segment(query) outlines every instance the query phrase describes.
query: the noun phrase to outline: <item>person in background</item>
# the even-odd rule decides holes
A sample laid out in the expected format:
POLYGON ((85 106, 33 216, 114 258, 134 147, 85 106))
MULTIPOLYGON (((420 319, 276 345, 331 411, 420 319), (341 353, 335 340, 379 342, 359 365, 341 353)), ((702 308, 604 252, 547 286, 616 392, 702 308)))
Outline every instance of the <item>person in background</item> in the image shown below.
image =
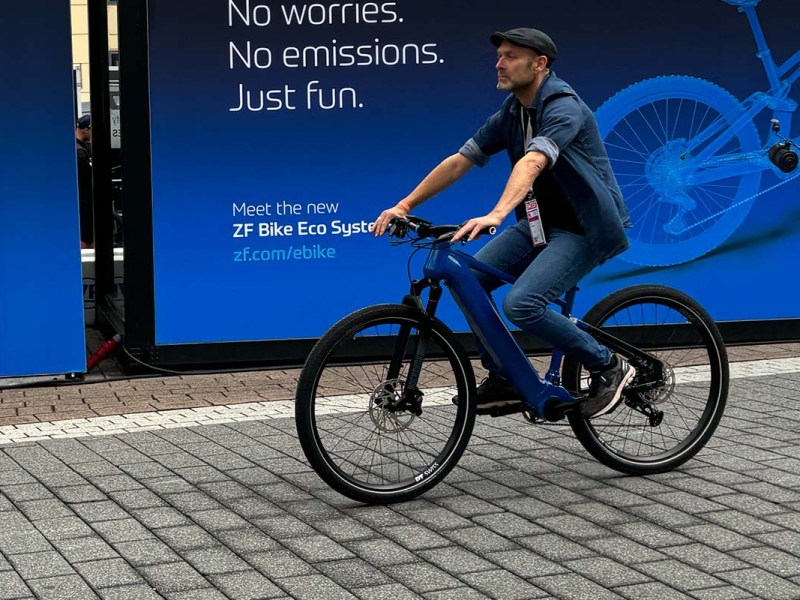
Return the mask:
POLYGON ((76 125, 76 141, 77 163, 78 184, 80 215, 80 229, 81 249, 94 248, 93 198, 92 181, 91 116, 87 114, 80 117, 76 125))

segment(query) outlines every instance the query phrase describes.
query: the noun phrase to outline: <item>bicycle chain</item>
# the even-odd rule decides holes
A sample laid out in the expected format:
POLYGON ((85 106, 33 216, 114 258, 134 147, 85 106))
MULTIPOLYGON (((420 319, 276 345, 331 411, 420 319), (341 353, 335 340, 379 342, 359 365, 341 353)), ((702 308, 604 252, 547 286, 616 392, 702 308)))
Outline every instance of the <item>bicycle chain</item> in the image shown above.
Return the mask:
MULTIPOLYGON (((727 208, 709 216, 683 229, 680 233, 684 233, 720 216, 721 215, 749 202, 753 201, 757 198, 774 190, 800 177, 800 170, 798 173, 779 182, 772 186, 734 204, 727 208)), ((747 157, 749 155, 740 155, 716 161, 720 163, 725 162, 733 162, 747 157)))

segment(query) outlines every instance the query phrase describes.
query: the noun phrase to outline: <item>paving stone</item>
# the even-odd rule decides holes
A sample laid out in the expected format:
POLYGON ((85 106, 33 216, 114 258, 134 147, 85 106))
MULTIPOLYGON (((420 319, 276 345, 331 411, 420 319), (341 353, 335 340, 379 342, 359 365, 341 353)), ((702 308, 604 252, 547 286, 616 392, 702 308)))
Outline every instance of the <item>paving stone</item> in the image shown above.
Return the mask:
POLYGON ((380 529, 387 527, 405 525, 409 525, 413 523, 410 519, 399 513, 385 506, 365 507, 359 504, 357 507, 346 510, 347 514, 353 518, 361 522, 370 527, 380 529))
POLYGON ((662 548, 661 552, 703 571, 713 573, 745 568, 749 565, 729 554, 724 553, 712 548, 699 543, 684 545, 666 548, 662 548))
POLYGON ((253 497, 253 492, 247 487, 239 483, 226 478, 226 480, 198 485, 200 490, 217 500, 224 503, 243 498, 253 497))
POLYGON ((563 566, 525 549, 490 553, 483 557, 489 560, 508 571, 522 578, 530 578, 540 576, 563 573, 568 570, 563 566))
POLYGON ((545 528, 569 539, 577 541, 592 538, 606 537, 612 534, 609 531, 575 515, 559 515, 551 517, 545 517, 536 522, 545 528))
POLYGON ((424 596, 426 600, 484 600, 490 598, 490 597, 483 594, 472 588, 463 587, 447 590, 429 593, 424 596))
MULTIPOLYGON (((352 590, 354 588, 381 585, 393 583, 393 580, 374 566, 363 560, 355 558, 354 559, 338 560, 316 564, 316 568, 320 570, 323 574, 346 589, 352 590)), ((391 572, 394 578, 405 583, 396 573, 406 565, 392 566, 391 572)), ((425 565, 413 565, 417 566, 427 566, 425 565)))
POLYGON ((421 525, 414 524, 412 525, 403 525, 381 529, 381 533, 401 545, 411 550, 420 550, 447 546, 452 543, 444 537, 421 525))
POLYGON ((697 590, 692 592, 692 596, 698 600, 742 600, 752 598, 752 594, 740 588, 732 586, 726 586, 724 587, 710 588, 702 590, 697 590))
POLYGON ((415 600, 419 598, 417 594, 405 587, 399 584, 389 584, 378 586, 362 588, 352 590, 360 600, 415 600))
POLYGON ((630 600, 651 600, 655 599, 662 600, 687 600, 693 597, 686 594, 659 582, 653 582, 615 588, 615 592, 621 596, 630 600))
POLYGON ((182 557, 192 565, 199 572, 204 575, 229 573, 248 570, 248 564, 241 559, 227 548, 223 546, 200 549, 183 552, 182 557))
POLYGON ((547 530, 531 521, 513 513, 506 512, 477 516, 472 518, 473 521, 498 534, 505 537, 511 538, 541 534, 547 532, 547 530))
POLYGON ((157 593, 146 583, 141 585, 130 585, 104 589, 99 592, 103 600, 158 600, 164 598, 157 593))
POLYGON ((151 491, 146 489, 138 490, 114 492, 110 494, 111 498, 117 502, 122 507, 127 510, 149 508, 161 506, 165 506, 167 503, 151 491))
POLYGON ((78 517, 70 516, 72 517, 62 517, 51 519, 42 519, 35 522, 35 526, 44 536, 50 540, 64 539, 78 537, 84 537, 93 533, 92 529, 78 517))
POLYGON ((74 600, 79 598, 82 600, 90 600, 98 597, 87 585, 83 579, 77 575, 62 576, 30 580, 28 584, 35 594, 40 600, 74 600))
POLYGON ((627 509, 633 514, 637 515, 642 521, 660 526, 669 529, 698 524, 703 524, 702 520, 694 515, 668 506, 652 503, 651 504, 635 506, 627 509))
POLYGON ((316 530, 339 542, 374 538, 376 534, 374 530, 349 517, 336 518, 310 521, 309 524, 316 530))
POLYGON ((92 485, 78 485, 76 486, 67 486, 54 488, 53 493, 63 502, 70 504, 108 500, 108 496, 100 490, 92 485))
POLYGON ((171 548, 158 539, 153 538, 151 539, 116 543, 114 546, 121 556, 131 564, 137 567, 175 562, 181 558, 173 552, 171 548))
POLYGON ((468 528, 443 531, 444 535, 453 542, 474 552, 481 554, 498 551, 520 549, 519 545, 505 537, 499 535, 483 527, 477 526, 468 528))
POLYGON ((215 575, 209 579, 231 600, 256 600, 278 598, 284 596, 284 592, 265 577, 256 571, 249 570, 235 573, 215 575))
POLYGON ((292 577, 314 573, 314 568, 288 550, 275 550, 250 554, 245 557, 248 563, 252 566, 256 568, 270 579, 274 581, 281 578, 292 577))
POLYGON ((371 564, 381 567, 412 562, 415 560, 415 556, 410 552, 401 546, 389 540, 381 539, 374 540, 358 540, 344 543, 345 547, 371 564))
POLYGON ((253 519, 261 517, 269 517, 280 516, 285 514, 283 509, 259 496, 253 495, 253 496, 226 501, 225 506, 239 515, 247 519, 253 519))
MULTIPOLYGON (((39 482, 16 485, 1 485, 0 489, 7 498, 15 504, 21 502, 39 500, 44 500, 53 499, 53 493, 46 487, 39 482)), ((5 482, 6 473, 4 473, 3 478, 5 482)))
MULTIPOLYGON (((612 528, 617 532, 650 548, 656 548, 679 545, 689 543, 691 540, 683 535, 676 533, 665 528, 651 523, 642 522, 619 524, 612 528)), ((707 527, 702 524, 695 527, 707 527)), ((681 532, 686 532, 686 529, 682 529, 681 532)))
POLYGON ((541 518, 563 514, 562 510, 552 505, 537 499, 528 497, 520 497, 516 498, 509 498, 497 500, 496 504, 513 513, 534 522, 541 518))
POLYGON ((114 502, 106 500, 103 501, 73 504, 69 506, 80 518, 89 523, 124 519, 132 516, 114 502))
POLYGON ((148 529, 155 529, 165 527, 171 527, 189 524, 189 520, 179 511, 171 507, 156 507, 152 508, 142 509, 131 511, 133 516, 148 529))
POLYGON ((473 572, 493 570, 495 566, 483 558, 465 549, 452 546, 449 547, 418 551, 417 554, 429 562, 450 573, 456 575, 473 572))
POLYGON ((587 540, 583 543, 591 549, 602 555, 627 565, 664 559, 664 555, 658 551, 638 543, 627 538, 616 536, 612 536, 607 538, 587 540))
POLYGON ((32 521, 42 519, 46 519, 73 516, 72 511, 58 499, 35 500, 16 503, 20 510, 26 517, 32 521))
POLYGON ((269 484, 261 486, 255 486, 253 489, 270 501, 278 503, 299 501, 312 499, 313 497, 299 487, 287 483, 281 482, 282 483, 269 484))
POLYGON ((532 550, 538 554, 556 562, 560 562, 572 559, 584 558, 593 555, 593 552, 582 545, 578 544, 556 534, 544 534, 518 538, 516 541, 520 544, 532 550))
POLYGON ((133 518, 113 521, 106 521, 93 524, 93 529, 104 539, 110 543, 148 539, 152 537, 150 531, 133 518))
POLYGON ((164 495, 164 498, 169 504, 182 511, 194 511, 218 509, 222 508, 221 504, 215 499, 204 493, 196 491, 164 495))
MULTIPOLYGON (((325 536, 317 535, 294 538, 283 540, 283 545, 290 549, 301 558, 311 563, 350 558, 354 557, 353 553, 345 547, 325 536)), ((393 543, 385 540, 385 547, 388 548, 393 543)), ((397 545, 396 551, 407 552, 397 545)), ((358 544, 362 542, 351 542, 351 544, 358 544)), ((363 542, 370 545, 373 542, 363 542)))
POLYGON ((800 586, 761 569, 753 568, 728 572, 718 574, 720 578, 755 595, 773 600, 788 600, 800 597, 800 586))
POLYGON ((620 597, 613 592, 604 588, 581 575, 569 573, 534 578, 530 581, 539 588, 560 599, 569 600, 584 600, 588 598, 596 600, 616 599, 620 597))
POLYGON ((719 526, 710 524, 708 525, 700 525, 688 527, 681 530, 683 534, 697 541, 711 546, 723 552, 728 552, 760 545, 752 539, 741 535, 719 526))
POLYGON ((349 600, 357 597, 355 596, 330 579, 322 575, 308 575, 306 576, 294 577, 280 580, 280 586, 289 592, 292 597, 298 600, 317 600, 321 598, 328 600, 349 600))
POLYGON ((75 571, 73 569, 58 552, 52 551, 48 552, 37 552, 33 553, 12 555, 10 561, 17 573, 26 580, 37 578, 43 578, 64 575, 74 575, 75 571))
POLYGON ((780 531, 781 527, 768 521, 734 510, 725 510, 712 513, 708 513, 704 515, 705 519, 731 530, 744 535, 750 535, 762 533, 768 533, 780 531))
POLYGON ((463 574, 461 578, 472 587, 488 595, 505 599, 519 599, 549 597, 546 592, 511 573, 500 570, 494 570, 463 574))
POLYGON ((200 588, 207 587, 207 580, 189 565, 185 563, 173 563, 153 566, 143 567, 139 571, 158 593, 190 590, 200 588))
POLYGON ((231 599, 215 588, 208 587, 179 592, 168 592, 164 597, 168 600, 229 600, 231 599))
POLYGON ((171 548, 179 552, 193 549, 206 548, 216 546, 218 543, 216 539, 203 529, 194 525, 158 529, 157 533, 158 537, 171 548))
POLYGON ((107 559, 75 564, 75 568, 86 581, 94 588, 99 588, 142 583, 141 577, 121 558, 115 559, 107 559))
POLYGON ((64 558, 71 563, 112 558, 115 558, 119 556, 115 550, 107 543, 95 535, 78 538, 72 538, 61 540, 54 540, 53 544, 64 558))
POLYGON ((244 529, 227 530, 222 532, 218 532, 215 536, 222 543, 232 550, 241 554, 255 552, 261 552, 280 548, 280 545, 273 539, 259 530, 253 527, 249 527, 244 529))
POLYGON ((233 512, 225 509, 211 510, 191 512, 191 518, 199 525, 209 531, 220 531, 230 529, 240 529, 245 527, 249 524, 233 512))
POLYGON ((30 525, 22 525, 15 528, 10 528, 9 523, 0 524, 0 550, 7 556, 18 554, 34 552, 42 552, 52 550, 52 546, 43 535, 30 525))
POLYGON ((20 577, 19 575, 13 572, 0 572, 0 599, 5 600, 19 599, 31 597, 32 593, 30 589, 20 577))
POLYGON ((753 538, 758 540, 763 543, 783 550, 790 553, 800 554, 800 533, 789 531, 784 531, 775 533, 767 534, 754 535, 753 538))
POLYGON ((565 562, 564 566, 577 573, 607 588, 650 582, 651 578, 622 564, 605 557, 594 557, 565 562))
POLYGON ((722 581, 699 570, 675 560, 667 560, 637 565, 637 570, 647 574, 653 579, 659 580, 676 589, 687 592, 693 590, 723 585, 722 581))
POLYGON ((307 537, 318 533, 306 523, 295 517, 288 515, 282 515, 280 516, 270 517, 254 520, 252 523, 271 537, 277 540, 282 540, 294 537, 307 537))
POLYGON ((765 547, 754 548, 736 551, 732 552, 733 555, 751 564, 785 578, 790 578, 800 575, 800 557, 796 554, 791 554, 772 548, 764 546, 765 547))

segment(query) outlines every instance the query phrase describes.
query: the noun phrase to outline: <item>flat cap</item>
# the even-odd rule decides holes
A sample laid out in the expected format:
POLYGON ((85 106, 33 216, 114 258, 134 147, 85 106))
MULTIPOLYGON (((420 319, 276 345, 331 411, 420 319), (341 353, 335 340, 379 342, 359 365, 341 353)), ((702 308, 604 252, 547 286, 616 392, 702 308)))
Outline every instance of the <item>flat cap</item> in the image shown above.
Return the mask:
POLYGON ((77 120, 76 127, 79 129, 87 129, 91 127, 91 118, 90 113, 82 116, 77 120))
POLYGON ((551 64, 557 57, 557 49, 552 39, 546 34, 539 30, 531 28, 518 28, 503 32, 495 32, 490 38, 491 43, 497 48, 503 41, 507 41, 515 45, 532 49, 538 54, 546 56, 551 64))

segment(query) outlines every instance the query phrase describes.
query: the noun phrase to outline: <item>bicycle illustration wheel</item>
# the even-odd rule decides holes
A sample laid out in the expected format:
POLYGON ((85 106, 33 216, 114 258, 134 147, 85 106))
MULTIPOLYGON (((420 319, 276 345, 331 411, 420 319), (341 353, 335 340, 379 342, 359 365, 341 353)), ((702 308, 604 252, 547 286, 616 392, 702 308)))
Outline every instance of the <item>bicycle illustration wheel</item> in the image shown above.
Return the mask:
POLYGON ((750 209, 754 196, 759 190, 761 173, 750 170, 754 155, 761 147, 758 134, 752 121, 747 121, 713 154, 690 167, 693 158, 727 133, 744 111, 742 104, 726 90, 710 82, 688 76, 663 76, 639 82, 619 92, 604 103, 596 112, 599 128, 633 222, 629 235, 632 247, 619 258, 644 266, 666 266, 691 261, 717 248, 741 225, 750 209), (696 175, 714 171, 718 174, 706 182, 695 180, 696 175))
POLYGON ((455 466, 466 448, 475 420, 474 377, 471 366, 451 331, 439 321, 426 317, 416 309, 401 305, 379 305, 360 310, 342 319, 323 336, 309 355, 298 382, 296 404, 297 429, 304 453, 317 474, 335 490, 355 500, 370 503, 387 503, 408 500, 432 488, 455 466), (415 393, 409 382, 415 355, 419 370, 415 393), (421 402, 419 415, 403 402, 415 398, 421 402), (457 394, 460 400, 456 406, 451 399, 457 394))
MULTIPOLYGON (((722 338, 713 320, 701 306, 687 295, 664 286, 642 285, 623 289, 605 298, 589 311, 584 321, 647 353, 647 361, 607 341, 610 348, 625 357, 638 371, 624 393, 624 400, 613 412, 588 420, 576 412, 569 414, 570 423, 579 441, 597 460, 614 469, 631 474, 651 474, 672 470, 694 456, 710 439, 723 413, 727 397, 729 380, 727 355, 722 338)), ((576 393, 588 394, 589 372, 574 361, 566 361, 564 367, 564 385, 576 393)))

